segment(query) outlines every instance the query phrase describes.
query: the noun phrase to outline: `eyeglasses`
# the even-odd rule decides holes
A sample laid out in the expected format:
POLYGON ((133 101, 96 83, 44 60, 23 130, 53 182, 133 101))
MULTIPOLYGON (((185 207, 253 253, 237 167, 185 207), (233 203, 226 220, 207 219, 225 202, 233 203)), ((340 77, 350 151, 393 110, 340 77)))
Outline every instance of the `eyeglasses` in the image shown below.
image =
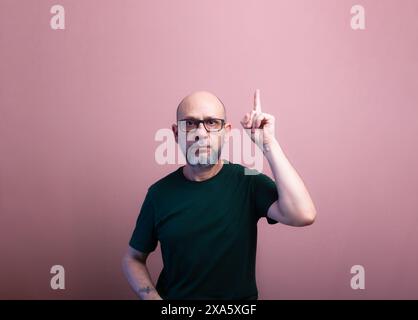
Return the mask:
POLYGON ((179 125, 181 131, 186 132, 188 132, 198 128, 202 122, 205 128, 208 132, 217 132, 223 129, 225 121, 224 119, 210 118, 207 119, 202 120, 192 119, 183 119, 178 121, 179 125))

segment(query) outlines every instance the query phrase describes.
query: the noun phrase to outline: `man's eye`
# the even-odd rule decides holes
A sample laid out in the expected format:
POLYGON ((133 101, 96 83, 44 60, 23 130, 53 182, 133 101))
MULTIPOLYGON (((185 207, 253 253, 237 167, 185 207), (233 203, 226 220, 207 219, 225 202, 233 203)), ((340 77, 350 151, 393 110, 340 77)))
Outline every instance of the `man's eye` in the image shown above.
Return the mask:
POLYGON ((206 121, 208 122, 207 123, 211 125, 214 125, 215 124, 215 120, 210 119, 206 121))
POLYGON ((191 126, 194 124, 194 121, 190 120, 187 120, 186 123, 186 125, 191 126))

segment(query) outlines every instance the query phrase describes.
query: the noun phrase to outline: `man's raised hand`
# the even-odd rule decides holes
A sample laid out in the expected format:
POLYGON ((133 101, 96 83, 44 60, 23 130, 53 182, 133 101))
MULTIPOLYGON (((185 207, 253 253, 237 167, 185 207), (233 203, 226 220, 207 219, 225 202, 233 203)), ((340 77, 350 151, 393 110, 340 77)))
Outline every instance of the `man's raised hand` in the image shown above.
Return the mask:
POLYGON ((261 109, 260 91, 261 90, 257 89, 254 94, 254 104, 252 110, 245 115, 241 121, 243 127, 251 137, 252 141, 256 143, 260 147, 267 145, 272 142, 275 138, 275 119, 272 115, 262 112, 261 109))

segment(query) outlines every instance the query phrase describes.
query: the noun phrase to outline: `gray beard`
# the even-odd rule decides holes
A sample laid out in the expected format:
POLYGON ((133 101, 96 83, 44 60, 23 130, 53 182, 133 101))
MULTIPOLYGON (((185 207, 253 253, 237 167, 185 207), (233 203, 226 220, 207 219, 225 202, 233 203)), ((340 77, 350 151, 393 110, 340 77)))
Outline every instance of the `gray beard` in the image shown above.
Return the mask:
POLYGON ((218 151, 211 149, 209 155, 207 153, 196 155, 196 150, 189 148, 188 152, 187 153, 186 160, 189 165, 196 167, 206 168, 213 167, 218 161, 221 155, 221 149, 220 147, 218 151))

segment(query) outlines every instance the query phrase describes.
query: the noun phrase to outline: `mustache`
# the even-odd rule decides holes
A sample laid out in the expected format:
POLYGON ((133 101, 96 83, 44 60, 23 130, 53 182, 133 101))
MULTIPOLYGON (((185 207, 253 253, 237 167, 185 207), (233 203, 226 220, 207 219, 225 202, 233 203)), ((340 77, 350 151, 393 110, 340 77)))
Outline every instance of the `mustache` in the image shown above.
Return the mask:
POLYGON ((198 143, 200 142, 196 142, 192 144, 193 146, 198 147, 211 147, 211 146, 210 144, 205 142, 202 142, 198 143))

